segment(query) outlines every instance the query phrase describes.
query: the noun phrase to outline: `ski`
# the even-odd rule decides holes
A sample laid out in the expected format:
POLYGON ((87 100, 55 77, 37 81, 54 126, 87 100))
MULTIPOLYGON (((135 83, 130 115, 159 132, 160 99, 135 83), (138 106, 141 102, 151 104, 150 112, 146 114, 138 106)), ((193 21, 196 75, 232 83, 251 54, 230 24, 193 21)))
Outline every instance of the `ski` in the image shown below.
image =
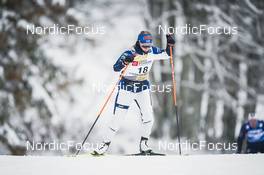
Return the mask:
POLYGON ((147 153, 141 153, 129 154, 124 155, 126 156, 166 156, 166 154, 159 153, 153 152, 149 152, 147 153))
POLYGON ((79 154, 78 157, 89 157, 89 156, 93 157, 97 157, 112 156, 166 156, 166 154, 159 153, 153 152, 142 153, 128 154, 119 155, 113 154, 100 154, 92 152, 91 153, 79 154))

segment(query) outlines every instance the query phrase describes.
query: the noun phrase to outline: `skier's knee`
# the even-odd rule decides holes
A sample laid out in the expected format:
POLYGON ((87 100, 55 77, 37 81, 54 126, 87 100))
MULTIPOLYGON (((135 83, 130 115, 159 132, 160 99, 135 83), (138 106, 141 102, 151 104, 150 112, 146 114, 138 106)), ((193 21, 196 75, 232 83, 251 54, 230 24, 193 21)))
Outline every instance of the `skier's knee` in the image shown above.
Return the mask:
POLYGON ((143 119, 142 122, 143 125, 148 125, 152 126, 154 122, 154 121, 153 117, 148 117, 147 119, 143 119))
POLYGON ((143 115, 142 118, 142 122, 143 124, 147 124, 150 125, 148 124, 152 125, 154 123, 154 119, 153 115, 147 114, 149 115, 143 115))
POLYGON ((110 122, 110 123, 108 127, 108 129, 115 133, 119 130, 120 126, 120 123, 117 121, 114 121, 110 122))

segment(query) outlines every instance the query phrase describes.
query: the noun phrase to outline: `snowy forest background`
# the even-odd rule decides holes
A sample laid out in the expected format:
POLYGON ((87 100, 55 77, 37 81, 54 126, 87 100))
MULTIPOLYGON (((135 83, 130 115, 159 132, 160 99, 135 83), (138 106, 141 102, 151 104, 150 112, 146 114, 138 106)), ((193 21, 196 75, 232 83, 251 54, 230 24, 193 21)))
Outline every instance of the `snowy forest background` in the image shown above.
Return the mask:
MULTIPOLYGON (((247 118, 247 113, 256 111, 258 117, 263 119, 264 115, 264 47, 264 0, 224 0, 220 1, 210 0, 141 0, 131 1, 125 0, 101 1, 67 0, 0 0, 0 154, 14 154, 21 155, 34 153, 27 150, 25 145, 26 141, 44 142, 73 140, 77 142, 81 142, 95 118, 107 91, 96 91, 94 87, 102 85, 108 90, 118 78, 118 74, 113 72, 112 66, 122 51, 135 43, 137 35, 140 31, 146 29, 152 32, 157 46, 165 47, 166 41, 164 35, 158 35, 157 29, 158 25, 176 26, 205 24, 215 26, 238 26, 238 35, 176 35, 175 57, 178 104, 180 119, 181 136, 183 140, 189 140, 193 141, 204 140, 212 142, 235 142, 241 125, 247 118), (102 35, 26 35, 26 24, 33 24, 39 26, 48 26, 52 24, 58 24, 62 26, 69 24, 82 25, 96 24, 104 26, 106 33, 102 35)), ((170 93, 152 93, 156 121, 153 129, 152 142, 154 147, 158 140, 165 140, 176 141, 176 125, 175 114, 170 93)), ((137 149, 139 138, 137 127, 136 109, 132 107, 131 111, 113 144, 110 151, 119 153, 137 149)), ((155 62, 151 74, 151 82, 157 84, 171 84, 170 63, 166 61, 155 62)), ((87 142, 100 142, 103 126, 109 119, 113 101, 111 100, 87 142)), ((69 152, 51 152, 51 154, 65 154, 69 152)))

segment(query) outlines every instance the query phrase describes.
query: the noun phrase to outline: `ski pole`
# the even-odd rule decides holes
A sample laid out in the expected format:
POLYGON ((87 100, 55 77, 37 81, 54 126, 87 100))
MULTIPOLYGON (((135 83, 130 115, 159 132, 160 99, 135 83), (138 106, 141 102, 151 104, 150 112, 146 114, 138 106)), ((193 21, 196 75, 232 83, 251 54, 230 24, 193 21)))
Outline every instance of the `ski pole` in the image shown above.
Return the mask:
POLYGON ((176 120, 177 130, 177 134, 179 145, 179 153, 181 156, 181 146, 180 135, 179 122, 178 109, 177 104, 176 89, 176 82, 174 74, 175 74, 174 71, 174 66, 172 52, 172 46, 170 46, 170 56, 171 72, 172 77, 173 89, 173 102, 175 107, 176 113, 176 120))
POLYGON ((114 91, 116 86, 117 86, 124 75, 128 67, 128 65, 126 65, 126 66, 123 70, 118 80, 115 84, 107 97, 106 101, 103 104, 103 105, 99 111, 99 112, 95 120, 87 134, 83 141, 81 145, 81 148, 77 150, 76 154, 74 155, 76 156, 78 155, 87 139, 89 136, 92 130, 97 122, 99 118, 106 106, 112 95, 114 91))

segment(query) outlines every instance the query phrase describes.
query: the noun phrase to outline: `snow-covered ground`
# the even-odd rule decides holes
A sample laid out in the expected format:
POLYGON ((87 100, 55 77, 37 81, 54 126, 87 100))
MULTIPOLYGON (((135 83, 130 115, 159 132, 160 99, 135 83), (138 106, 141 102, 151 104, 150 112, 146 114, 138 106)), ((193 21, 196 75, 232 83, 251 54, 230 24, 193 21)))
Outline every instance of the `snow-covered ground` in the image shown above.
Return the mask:
POLYGON ((161 156, 143 157, 145 156, 137 157, 116 156, 94 157, 85 156, 73 157, 63 157, 29 156, 0 156, 0 160, 1 174, 6 175, 28 175, 32 174, 44 175, 61 174, 65 175, 80 174, 92 175, 101 174, 112 174, 116 175, 120 174, 124 175, 134 175, 149 174, 154 175, 158 174, 171 175, 230 175, 234 174, 241 175, 263 175, 263 170, 264 154, 252 155, 244 155, 231 154, 227 155, 201 155, 179 156, 161 156))

